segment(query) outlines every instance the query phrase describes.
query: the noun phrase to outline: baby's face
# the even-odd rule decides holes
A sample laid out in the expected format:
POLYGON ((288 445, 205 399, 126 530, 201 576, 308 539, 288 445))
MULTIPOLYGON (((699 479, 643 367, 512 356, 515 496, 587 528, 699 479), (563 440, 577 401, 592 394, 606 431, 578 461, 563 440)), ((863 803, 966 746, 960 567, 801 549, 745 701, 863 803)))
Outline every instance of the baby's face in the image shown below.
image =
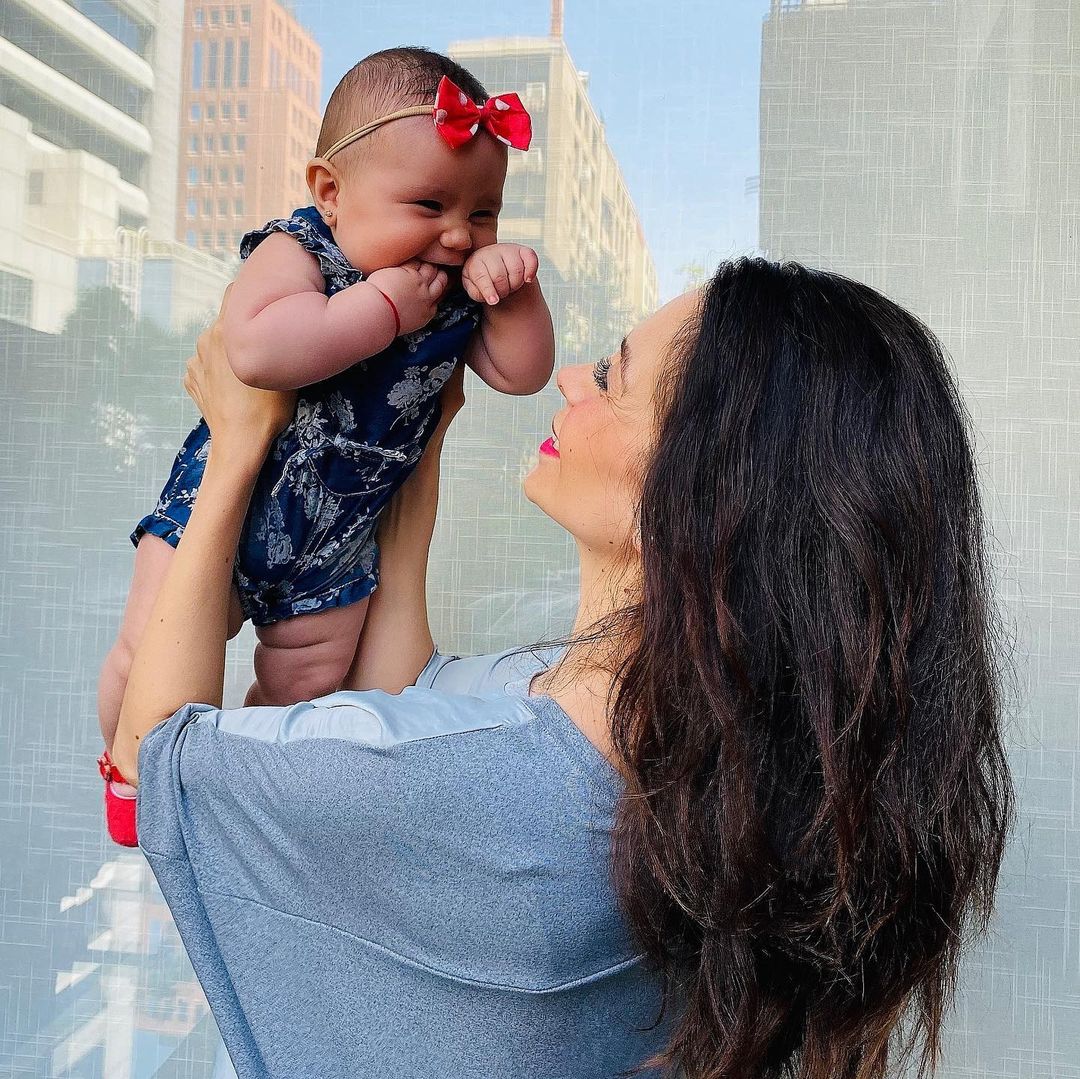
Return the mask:
POLYGON ((460 278, 454 274, 473 251, 497 242, 497 226, 507 165, 507 149, 483 130, 458 149, 452 149, 437 132, 429 117, 421 116, 395 121, 376 131, 369 146, 357 147, 363 156, 357 161, 344 163, 339 184, 320 205, 320 210, 334 209, 331 225, 335 240, 352 265, 366 274, 417 259, 446 267, 454 284, 460 278))

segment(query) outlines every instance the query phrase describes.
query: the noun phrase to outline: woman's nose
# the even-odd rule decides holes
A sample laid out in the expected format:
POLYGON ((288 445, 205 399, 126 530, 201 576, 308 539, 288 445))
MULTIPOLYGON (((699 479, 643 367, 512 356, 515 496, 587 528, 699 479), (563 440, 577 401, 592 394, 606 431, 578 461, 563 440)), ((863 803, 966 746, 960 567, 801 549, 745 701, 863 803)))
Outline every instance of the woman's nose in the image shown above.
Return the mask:
POLYGON ((589 385, 592 384, 590 364, 562 366, 556 374, 556 384, 559 391, 568 403, 573 403, 583 398, 587 393, 589 385))

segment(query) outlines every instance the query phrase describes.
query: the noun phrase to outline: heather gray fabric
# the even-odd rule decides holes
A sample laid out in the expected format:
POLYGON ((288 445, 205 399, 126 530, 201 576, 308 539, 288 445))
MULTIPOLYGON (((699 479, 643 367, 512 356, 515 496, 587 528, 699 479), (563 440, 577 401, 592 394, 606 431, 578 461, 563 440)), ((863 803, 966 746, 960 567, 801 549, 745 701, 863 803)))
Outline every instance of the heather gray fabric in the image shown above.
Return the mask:
POLYGON ((552 652, 532 651, 462 659, 434 655, 414 687, 399 694, 341 692, 287 708, 218 709, 191 703, 152 730, 140 748, 138 810, 139 839, 174 917, 240 1079, 377 1076, 416 1079, 601 1079, 637 1065, 661 1044, 662 1031, 645 1029, 657 1018, 660 986, 629 941, 609 880, 610 828, 619 785, 617 774, 551 698, 527 696, 530 679, 552 661, 552 652))

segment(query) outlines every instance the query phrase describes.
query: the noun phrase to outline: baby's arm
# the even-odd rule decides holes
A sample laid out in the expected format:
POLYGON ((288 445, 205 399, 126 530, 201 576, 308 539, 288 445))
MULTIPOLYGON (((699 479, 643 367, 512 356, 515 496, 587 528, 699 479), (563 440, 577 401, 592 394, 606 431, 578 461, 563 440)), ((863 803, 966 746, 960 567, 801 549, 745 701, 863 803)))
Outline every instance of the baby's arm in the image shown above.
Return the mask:
POLYGON ((279 390, 296 389, 325 379, 386 348, 399 332, 410 332, 429 321, 446 284, 446 275, 421 264, 378 270, 379 282, 361 281, 329 297, 324 294, 324 281, 316 259, 290 236, 278 233, 267 237, 243 263, 232 288, 223 323, 223 336, 230 364, 239 379, 252 387, 279 390), (386 298, 390 296, 400 315, 400 331, 394 309, 386 298))
POLYGON ((479 250, 471 256, 463 271, 463 284, 473 298, 484 304, 478 331, 471 340, 465 358, 468 365, 491 387, 503 393, 522 395, 538 392, 549 380, 554 364, 554 337, 551 316, 536 276, 537 263, 535 251, 512 244, 496 244, 479 250))

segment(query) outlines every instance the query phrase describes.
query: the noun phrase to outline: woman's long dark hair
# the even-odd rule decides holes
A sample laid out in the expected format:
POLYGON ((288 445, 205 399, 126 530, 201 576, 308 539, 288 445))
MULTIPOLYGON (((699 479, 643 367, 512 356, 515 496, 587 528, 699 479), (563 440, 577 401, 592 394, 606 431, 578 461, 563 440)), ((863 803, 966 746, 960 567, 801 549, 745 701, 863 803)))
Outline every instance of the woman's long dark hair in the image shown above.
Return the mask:
POLYGON ((920 1075, 933 1070, 963 943, 987 925, 1012 809, 1012 789, 1001 738, 1000 672, 980 506, 967 417, 937 340, 917 319, 864 284, 798 265, 742 260, 723 265, 704 291, 698 320, 668 364, 654 455, 646 467, 640 515, 644 580, 640 602, 623 622, 633 648, 613 686, 613 736, 628 783, 617 814, 613 854, 616 882, 633 932, 664 974, 673 1036, 655 1065, 683 1068, 688 1079, 876 1079, 921 1044, 920 1075))

